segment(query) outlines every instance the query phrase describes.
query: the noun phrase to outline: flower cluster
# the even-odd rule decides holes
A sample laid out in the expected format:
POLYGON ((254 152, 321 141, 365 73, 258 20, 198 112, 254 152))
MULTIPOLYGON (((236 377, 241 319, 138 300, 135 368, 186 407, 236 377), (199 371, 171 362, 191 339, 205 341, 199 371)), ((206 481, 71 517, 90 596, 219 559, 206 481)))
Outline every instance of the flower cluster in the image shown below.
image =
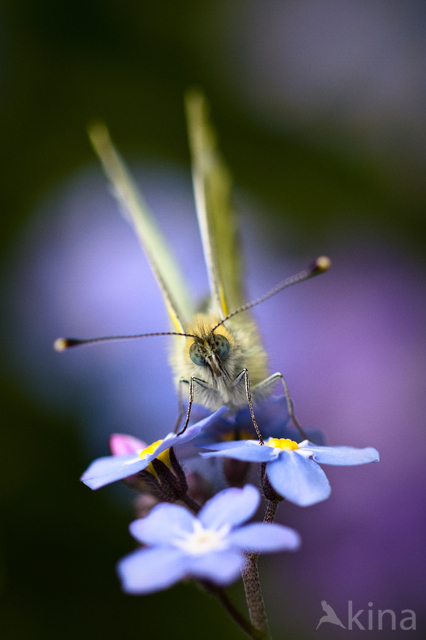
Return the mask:
POLYGON ((117 569, 124 592, 141 594, 165 589, 188 577, 222 587, 234 582, 244 569, 248 555, 296 550, 300 544, 299 535, 292 529, 272 522, 273 516, 266 517, 263 523, 243 524, 256 513, 260 502, 260 492, 248 482, 254 462, 260 465, 262 494, 274 509, 283 498, 300 506, 308 506, 326 499, 330 494, 330 484, 320 464, 343 465, 358 465, 380 460, 378 452, 372 448, 335 447, 315 444, 311 440, 323 441, 318 431, 307 431, 308 438, 301 441, 296 428, 288 426, 285 396, 265 400, 255 409, 265 437, 264 443, 253 438, 253 427, 249 411, 245 409, 233 414, 223 407, 209 416, 203 408, 198 408, 200 419, 180 435, 172 433, 150 445, 128 435, 114 434, 109 442, 112 455, 95 460, 81 477, 82 481, 94 490, 121 479, 139 493, 139 518, 130 524, 130 533, 141 546, 118 563, 117 569))

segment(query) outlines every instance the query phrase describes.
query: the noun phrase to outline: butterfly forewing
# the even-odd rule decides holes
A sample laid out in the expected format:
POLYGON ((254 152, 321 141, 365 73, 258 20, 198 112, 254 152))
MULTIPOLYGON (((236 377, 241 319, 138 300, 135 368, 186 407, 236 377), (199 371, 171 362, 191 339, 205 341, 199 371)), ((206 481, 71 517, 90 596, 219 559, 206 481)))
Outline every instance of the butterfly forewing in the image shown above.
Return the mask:
POLYGON ((195 91, 189 91, 186 96, 186 110, 192 161, 192 172, 197 214, 210 285, 212 300, 211 310, 216 312, 222 319, 243 304, 244 300, 242 281, 242 264, 236 217, 231 200, 231 175, 218 150, 215 133, 209 121, 207 103, 202 93, 195 91))
POLYGON ((185 332, 187 325, 194 313, 194 307, 186 284, 172 250, 158 227, 141 194, 111 141, 107 128, 103 124, 99 123, 89 128, 89 135, 92 143, 102 162, 105 172, 113 185, 115 194, 121 206, 124 215, 134 228, 165 300, 166 307, 175 331, 185 332))

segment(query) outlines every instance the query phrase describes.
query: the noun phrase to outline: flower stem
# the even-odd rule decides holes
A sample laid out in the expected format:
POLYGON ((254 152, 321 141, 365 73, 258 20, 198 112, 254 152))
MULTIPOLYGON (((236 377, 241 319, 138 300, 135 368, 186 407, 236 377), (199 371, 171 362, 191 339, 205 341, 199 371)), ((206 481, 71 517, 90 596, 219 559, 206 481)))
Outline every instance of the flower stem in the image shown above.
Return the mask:
POLYGON ((282 500, 280 499, 278 500, 268 500, 263 522, 266 523, 273 523, 274 521, 279 502, 282 500))
MULTIPOLYGON (((259 554, 253 553, 246 553, 246 562, 242 574, 242 576, 251 623, 260 634, 259 638, 270 639, 267 617, 260 584, 258 568, 258 560, 259 554)), ((278 500, 268 500, 264 519, 264 523, 273 523, 279 502, 278 500)))
POLYGON ((196 515, 201 509, 201 505, 196 501, 188 494, 184 495, 181 499, 196 515))
POLYGON ((254 553, 247 553, 245 566, 242 572, 242 576, 250 619, 253 626, 260 634, 259 638, 270 638, 266 613, 259 579, 258 564, 258 554, 254 553))
POLYGON ((222 588, 216 586, 211 583, 203 582, 201 584, 206 591, 212 595, 214 595, 223 606, 234 621, 247 636, 253 640, 267 640, 268 636, 265 636, 264 633, 255 628, 237 608, 222 588))

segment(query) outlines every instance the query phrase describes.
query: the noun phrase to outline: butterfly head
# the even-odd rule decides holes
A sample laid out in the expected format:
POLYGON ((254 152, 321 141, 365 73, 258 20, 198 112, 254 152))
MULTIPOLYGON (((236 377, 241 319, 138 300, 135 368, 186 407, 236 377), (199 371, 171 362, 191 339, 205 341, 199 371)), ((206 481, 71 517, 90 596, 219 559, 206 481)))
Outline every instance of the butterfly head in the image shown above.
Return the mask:
POLYGON ((194 326, 191 330, 193 337, 187 339, 187 348, 189 357, 194 364, 200 367, 208 367, 214 375, 220 377, 226 373, 225 364, 233 346, 234 340, 230 332, 222 325, 216 329, 212 329, 217 326, 217 319, 202 315, 196 318, 194 326))

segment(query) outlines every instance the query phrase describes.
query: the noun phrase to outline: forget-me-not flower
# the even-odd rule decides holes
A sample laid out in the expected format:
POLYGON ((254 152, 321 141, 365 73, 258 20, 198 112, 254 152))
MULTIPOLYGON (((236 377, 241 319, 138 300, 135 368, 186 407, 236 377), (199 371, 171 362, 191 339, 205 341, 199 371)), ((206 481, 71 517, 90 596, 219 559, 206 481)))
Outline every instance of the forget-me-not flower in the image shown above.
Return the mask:
POLYGON ((242 489, 232 488, 223 490, 207 502, 196 517, 186 508, 173 504, 163 503, 154 507, 148 516, 130 523, 130 533, 141 543, 147 546, 132 552, 119 561, 117 570, 124 591, 135 594, 149 593, 165 589, 188 577, 211 582, 220 586, 228 585, 237 579, 244 564, 244 552, 269 553, 286 550, 293 551, 300 546, 300 537, 293 529, 277 524, 254 523, 240 526, 256 512, 260 499, 259 491, 251 485, 247 485, 242 489))
MULTIPOLYGON (((181 435, 170 433, 162 440, 157 441, 145 448, 131 452, 99 458, 93 462, 79 479, 92 489, 97 489, 113 482, 127 478, 147 468, 155 458, 160 458, 163 453, 163 458, 170 447, 180 447, 196 437, 213 422, 217 420, 227 409, 223 407, 217 411, 191 426, 181 435)), ((128 441, 129 452, 139 442, 134 439, 128 441)), ((126 446, 122 436, 122 450, 126 451, 126 446)))
POLYGON ((204 446, 213 451, 201 454, 205 458, 222 456, 251 462, 266 463, 266 473, 271 486, 279 495, 300 506, 308 506, 326 499, 330 495, 331 488, 325 473, 317 463, 336 465, 356 465, 379 461, 379 455, 376 449, 370 447, 362 449, 343 446, 319 446, 305 440, 299 444, 292 440, 284 438, 269 438, 262 446, 258 440, 250 440, 218 443, 204 446))
MULTIPOLYGON (((228 411, 220 414, 203 429, 198 436, 180 450, 185 452, 184 458, 192 457, 197 454, 200 445, 206 445, 223 441, 242 440, 256 438, 256 434, 248 405, 234 412, 228 411)), ((283 394, 260 399, 254 405, 254 412, 263 438, 275 437, 295 439, 300 438, 300 433, 296 427, 289 424, 290 418, 288 411, 287 399, 283 394)), ((309 440, 319 444, 324 444, 324 439, 322 434, 318 429, 306 428, 306 434, 309 440)), ((206 417, 209 413, 208 409, 194 403, 191 414, 191 421, 193 418, 200 419, 206 417)))

